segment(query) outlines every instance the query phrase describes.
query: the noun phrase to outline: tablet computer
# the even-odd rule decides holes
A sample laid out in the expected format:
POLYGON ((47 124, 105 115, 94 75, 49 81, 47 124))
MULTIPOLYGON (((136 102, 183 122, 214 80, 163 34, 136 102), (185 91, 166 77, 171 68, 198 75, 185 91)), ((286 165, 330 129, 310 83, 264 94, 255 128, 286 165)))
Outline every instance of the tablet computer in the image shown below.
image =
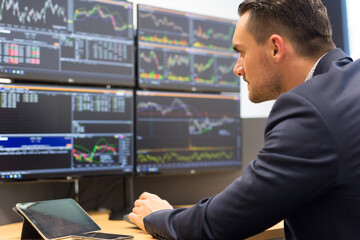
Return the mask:
POLYGON ((16 208, 23 217, 30 222, 30 223, 38 232, 43 238, 51 240, 67 238, 71 237, 83 239, 131 239, 134 237, 130 235, 111 234, 99 232, 101 229, 80 206, 77 202, 72 199, 61 199, 57 200, 52 200, 35 202, 21 203, 16 203, 16 208))

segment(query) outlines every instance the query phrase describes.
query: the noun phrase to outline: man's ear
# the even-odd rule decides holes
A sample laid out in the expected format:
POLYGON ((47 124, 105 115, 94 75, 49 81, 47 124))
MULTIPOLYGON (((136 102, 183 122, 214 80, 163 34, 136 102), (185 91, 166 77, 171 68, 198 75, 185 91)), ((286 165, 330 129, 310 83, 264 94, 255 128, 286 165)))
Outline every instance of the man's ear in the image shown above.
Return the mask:
POLYGON ((271 56, 276 63, 280 62, 283 59, 285 51, 284 40, 280 35, 274 34, 270 36, 269 41, 269 51, 271 51, 271 56))

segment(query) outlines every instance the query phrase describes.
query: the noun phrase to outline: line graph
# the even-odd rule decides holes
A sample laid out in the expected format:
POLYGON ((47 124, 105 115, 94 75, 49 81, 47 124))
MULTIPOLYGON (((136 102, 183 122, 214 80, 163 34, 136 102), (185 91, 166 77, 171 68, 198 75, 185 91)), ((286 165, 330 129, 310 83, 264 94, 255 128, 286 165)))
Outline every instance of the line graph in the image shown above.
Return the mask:
POLYGON ((210 28, 206 30, 203 30, 203 27, 200 25, 198 25, 196 29, 194 31, 194 35, 197 37, 207 40, 212 39, 228 41, 231 39, 234 29, 234 27, 230 27, 228 33, 225 34, 220 32, 216 32, 213 28, 210 28))
POLYGON ((140 41, 156 43, 179 46, 189 46, 189 20, 185 16, 176 14, 170 14, 162 12, 161 10, 157 11, 149 11, 142 7, 138 7, 138 27, 139 37, 138 35, 140 41))
POLYGON ((141 113, 149 112, 149 111, 153 110, 156 112, 151 114, 154 116, 158 113, 163 117, 166 117, 175 112, 177 113, 173 114, 177 117, 183 117, 187 118, 188 124, 188 135, 200 135, 211 131, 215 128, 234 123, 236 118, 224 115, 216 118, 205 116, 201 113, 193 106, 191 104, 187 104, 183 101, 178 98, 175 98, 170 105, 165 105, 154 102, 140 102, 137 106, 137 112, 141 117, 141 113))
POLYGON ((191 78, 190 77, 190 55, 186 54, 172 53, 168 53, 166 63, 166 78, 171 81, 182 82, 190 82, 191 78))
POLYGON ((118 154, 117 149, 117 145, 114 138, 108 138, 102 137, 94 140, 92 139, 74 139, 73 152, 74 159, 77 164, 87 163, 88 164, 110 164, 115 162, 115 158, 118 154))
POLYGON ((220 74, 222 75, 226 75, 232 72, 232 71, 234 67, 236 62, 234 61, 232 64, 228 65, 218 65, 218 69, 220 74))
POLYGON ((149 96, 145 94, 139 93, 137 99, 137 161, 140 167, 147 166, 152 167, 155 163, 158 167, 168 164, 173 167, 171 164, 183 164, 190 166, 189 164, 216 164, 219 162, 232 162, 239 158, 239 131, 240 127, 239 106, 239 99, 229 98, 213 98, 215 95, 205 94, 196 95, 194 94, 183 94, 181 95, 169 93, 163 96, 163 93, 155 94, 151 91, 149 96))
POLYGON ((27 1, 25 6, 25 1, 13 0, 1 0, 0 11, 0 23, 5 17, 7 22, 11 22, 17 25, 24 25, 30 27, 40 27, 51 28, 53 25, 66 26, 67 20, 66 13, 67 5, 66 1, 54 0, 47 0, 27 1), (56 17, 47 17, 49 14, 56 17))
POLYGON ((213 56, 209 56, 195 55, 194 58, 194 66, 193 64, 195 75, 196 73, 195 82, 197 83, 214 84, 215 82, 215 59, 213 56))
POLYGON ((227 160, 234 159, 235 155, 233 151, 217 151, 211 152, 207 151, 201 152, 196 151, 189 154, 176 152, 174 151, 165 151, 161 154, 152 154, 146 153, 137 155, 137 159, 138 163, 152 163, 163 164, 169 162, 186 162, 205 161, 209 161, 222 159, 227 160))
POLYGON ((167 62, 167 68, 170 69, 176 66, 183 66, 181 65, 189 66, 190 62, 190 57, 189 55, 171 54, 170 54, 167 59, 166 64, 167 62))
POLYGON ((156 70, 163 70, 164 68, 165 67, 161 65, 159 61, 159 59, 156 53, 152 50, 148 53, 150 54, 146 54, 145 52, 141 52, 140 55, 140 59, 144 61, 149 64, 154 63, 156 66, 156 70))
POLYGON ((155 79, 160 80, 164 79, 164 57, 162 52, 160 51, 146 49, 143 49, 139 50, 139 68, 140 78, 151 79, 155 79))
POLYGON ((235 86, 240 86, 240 78, 234 75, 232 71, 236 63, 236 59, 232 58, 217 58, 217 81, 220 85, 235 86))
POLYGON ((132 24, 130 24, 128 20, 131 9, 121 6, 117 6, 111 5, 111 7, 105 4, 92 3, 88 2, 76 2, 75 6, 74 17, 73 16, 74 21, 75 29, 80 32, 95 33, 114 36, 127 36, 130 29, 132 29, 132 24))
POLYGON ((184 30, 184 27, 178 24, 175 21, 169 20, 170 19, 166 16, 157 16, 150 12, 140 12, 139 17, 140 17, 140 21, 146 21, 150 20, 153 25, 153 27, 158 28, 162 28, 162 31, 169 31, 177 32, 184 36, 188 36, 188 32, 184 30))
POLYGON ((231 40, 234 32, 235 26, 234 24, 217 22, 215 21, 200 21, 195 20, 192 32, 194 36, 193 46, 197 48, 203 48, 215 50, 221 50, 232 51, 232 46, 231 40))
POLYGON ((195 62, 194 65, 195 70, 199 73, 205 72, 206 71, 210 69, 213 65, 215 61, 215 58, 214 57, 210 57, 207 61, 204 62, 206 63, 199 62, 195 62))

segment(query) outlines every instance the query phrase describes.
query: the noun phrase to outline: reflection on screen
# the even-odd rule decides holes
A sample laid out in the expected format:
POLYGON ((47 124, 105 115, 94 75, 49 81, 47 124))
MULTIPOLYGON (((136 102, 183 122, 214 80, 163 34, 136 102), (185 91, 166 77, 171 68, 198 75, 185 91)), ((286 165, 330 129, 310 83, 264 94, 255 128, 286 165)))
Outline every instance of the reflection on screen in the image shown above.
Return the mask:
POLYGON ((62 237, 94 231, 100 230, 99 226, 88 216, 86 212, 81 209, 73 199, 62 199, 60 200, 55 200, 38 202, 21 204, 17 204, 17 206, 29 219, 44 236, 49 239, 62 237))

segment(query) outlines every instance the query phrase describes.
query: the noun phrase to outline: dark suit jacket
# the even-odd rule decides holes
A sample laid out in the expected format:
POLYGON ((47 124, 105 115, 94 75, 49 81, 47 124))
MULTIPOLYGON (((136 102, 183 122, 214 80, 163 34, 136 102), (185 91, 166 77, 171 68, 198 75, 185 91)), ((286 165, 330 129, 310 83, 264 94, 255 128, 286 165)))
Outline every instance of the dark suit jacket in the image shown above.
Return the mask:
POLYGON ((238 178, 222 192, 212 197, 203 200, 190 209, 163 210, 152 213, 144 219, 146 230, 154 236, 159 236, 169 239, 242 239, 263 231, 285 218, 285 233, 287 239, 321 240, 336 239, 360 239, 360 61, 354 62, 339 49, 334 49, 325 55, 318 64, 312 79, 281 95, 275 103, 268 119, 265 131, 265 143, 256 160, 252 161, 244 170, 242 176, 238 178))

